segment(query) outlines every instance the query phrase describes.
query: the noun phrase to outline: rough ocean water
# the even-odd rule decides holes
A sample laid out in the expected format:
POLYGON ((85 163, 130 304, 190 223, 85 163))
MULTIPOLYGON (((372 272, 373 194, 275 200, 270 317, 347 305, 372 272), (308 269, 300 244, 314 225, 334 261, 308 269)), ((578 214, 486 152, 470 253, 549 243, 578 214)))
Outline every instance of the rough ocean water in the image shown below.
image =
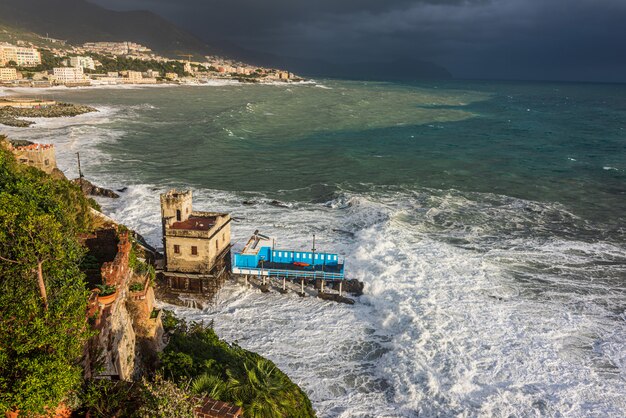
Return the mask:
POLYGON ((99 185, 112 188, 128 187, 119 200, 99 200, 108 214, 144 234, 151 243, 161 245, 158 194, 172 187, 193 189, 195 208, 231 212, 238 220, 233 226, 233 243, 238 250, 256 228, 277 238, 280 245, 307 250, 314 232, 322 250, 339 252, 346 260, 347 276, 366 282, 365 293, 353 307, 277 293, 266 295, 230 283, 221 291, 217 304, 203 311, 175 308, 184 318, 214 322, 218 335, 270 358, 308 393, 320 417, 513 416, 626 417, 626 109, 626 86, 561 84, 463 82, 419 84, 369 83, 326 80, 304 85, 266 86, 216 85, 205 87, 51 90, 37 94, 97 106, 100 112, 69 119, 42 120, 30 129, 0 128, 0 134, 56 144, 60 168, 70 177, 76 176, 75 152, 80 151, 85 175, 99 185))

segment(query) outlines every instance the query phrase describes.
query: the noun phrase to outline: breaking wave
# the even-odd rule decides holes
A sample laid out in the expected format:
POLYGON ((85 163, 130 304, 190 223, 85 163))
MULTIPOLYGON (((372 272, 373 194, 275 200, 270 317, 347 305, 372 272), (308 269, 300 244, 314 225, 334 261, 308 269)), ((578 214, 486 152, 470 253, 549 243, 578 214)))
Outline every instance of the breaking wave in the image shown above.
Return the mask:
MULTIPOLYGON (((280 205, 265 193, 195 189, 194 206, 230 212, 237 218, 232 230, 235 249, 240 249, 251 232, 258 228, 278 238, 280 245, 307 250, 311 234, 316 233, 318 248, 345 256, 348 277, 365 281, 365 293, 353 307, 292 295, 264 294, 230 283, 221 291, 218 304, 203 311, 174 308, 181 315, 193 320, 213 321, 219 336, 270 358, 308 393, 320 417, 526 416, 626 416, 624 384, 626 377, 626 250, 621 240, 556 204, 530 201, 494 194, 420 188, 318 185, 320 198, 308 203, 290 198, 291 190, 278 191, 284 198, 280 205)), ((76 150, 87 158, 88 176, 98 185, 113 188, 128 187, 119 200, 99 199, 106 213, 144 234, 150 242, 160 247, 159 193, 171 187, 185 187, 166 178, 150 183, 106 167, 124 162, 110 149, 125 133, 126 125, 113 122, 132 117, 133 109, 119 107, 62 121, 44 120, 28 130, 8 130, 12 137, 56 143, 60 168, 73 177, 76 150)))

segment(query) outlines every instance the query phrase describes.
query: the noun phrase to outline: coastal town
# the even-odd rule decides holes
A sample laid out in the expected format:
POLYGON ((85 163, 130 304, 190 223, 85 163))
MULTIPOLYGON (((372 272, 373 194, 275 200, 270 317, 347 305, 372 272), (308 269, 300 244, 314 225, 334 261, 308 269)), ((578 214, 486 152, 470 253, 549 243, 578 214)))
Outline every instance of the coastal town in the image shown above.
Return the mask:
POLYGON ((132 41, 110 42, 87 42, 81 45, 71 45, 65 41, 46 37, 39 37, 41 42, 20 39, 14 35, 11 42, 0 41, 0 86, 11 87, 33 87, 42 88, 56 86, 78 87, 83 86, 114 85, 197 84, 205 84, 213 80, 226 80, 249 83, 288 82, 302 81, 303 79, 283 69, 259 67, 234 60, 217 56, 206 56, 201 59, 191 54, 180 54, 177 58, 165 57, 156 53, 147 46, 132 41))

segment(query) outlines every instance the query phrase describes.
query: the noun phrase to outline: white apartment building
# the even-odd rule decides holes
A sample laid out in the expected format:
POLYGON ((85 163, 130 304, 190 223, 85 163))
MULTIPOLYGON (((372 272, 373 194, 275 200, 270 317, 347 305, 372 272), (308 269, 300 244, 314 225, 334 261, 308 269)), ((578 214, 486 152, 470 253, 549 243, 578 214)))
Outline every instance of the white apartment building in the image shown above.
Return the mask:
POLYGON ((75 57, 70 57, 70 66, 73 67, 79 67, 85 69, 95 70, 95 63, 93 59, 93 58, 86 56, 73 56, 75 57))
POLYGON ((0 68, 0 81, 13 81, 17 79, 17 72, 15 68, 0 68))
POLYGON ((128 71, 127 74, 127 82, 132 83, 141 83, 143 79, 143 76, 141 72, 137 71, 128 71))
POLYGON ((59 67, 53 69, 53 74, 57 82, 65 84, 66 83, 71 83, 82 82, 87 81, 82 67, 59 67))
POLYGON ((20 47, 5 43, 0 43, 0 65, 6 65, 11 61, 15 62, 19 66, 27 67, 41 65, 41 54, 37 49, 33 48, 20 47))

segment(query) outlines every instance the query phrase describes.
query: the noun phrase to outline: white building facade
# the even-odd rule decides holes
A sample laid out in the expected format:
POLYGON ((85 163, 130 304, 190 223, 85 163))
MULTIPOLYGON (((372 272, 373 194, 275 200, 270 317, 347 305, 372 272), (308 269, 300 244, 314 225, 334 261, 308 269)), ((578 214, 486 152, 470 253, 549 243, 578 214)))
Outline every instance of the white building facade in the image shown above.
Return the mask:
POLYGON ((20 47, 5 43, 0 44, 0 65, 4 66, 11 62, 15 62, 18 66, 29 67, 33 67, 41 64, 41 54, 36 48, 30 48, 20 47))
POLYGON ((83 82, 87 80, 82 67, 59 67, 53 69, 53 74, 56 81, 63 84, 68 83, 72 83, 83 82))
POLYGON ((70 57, 70 66, 73 67, 79 67, 85 69, 95 70, 95 63, 93 59, 93 58, 86 56, 73 56, 75 57, 70 57))
POLYGON ((13 81, 18 79, 18 77, 17 72, 15 68, 0 68, 0 81, 13 81))

